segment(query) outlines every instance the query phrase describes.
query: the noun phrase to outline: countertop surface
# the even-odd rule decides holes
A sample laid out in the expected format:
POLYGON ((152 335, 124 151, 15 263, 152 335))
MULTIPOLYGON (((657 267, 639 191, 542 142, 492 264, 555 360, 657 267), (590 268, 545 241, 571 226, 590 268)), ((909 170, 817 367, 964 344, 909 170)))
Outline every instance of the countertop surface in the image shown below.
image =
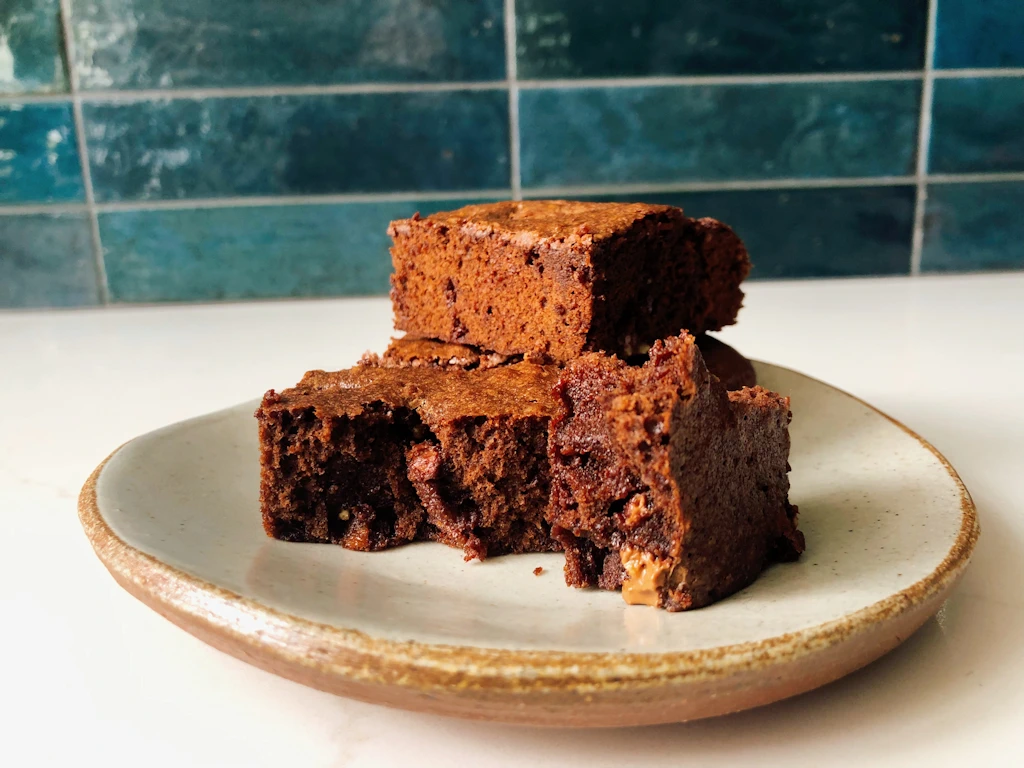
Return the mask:
POLYGON ((90 471, 119 444, 146 431, 293 384, 307 368, 345 368, 367 349, 383 350, 390 335, 390 308, 384 298, 0 314, 0 509, 6 526, 0 568, 4 708, 0 765, 69 765, 101 759, 105 766, 535 766, 711 765, 716 766, 1019 765, 1024 739, 1024 413, 1016 391, 1024 376, 1024 274, 1000 275, 750 284, 740 323, 720 335, 748 356, 791 367, 845 389, 892 415, 933 443, 957 469, 977 503, 983 533, 968 573, 938 616, 892 654, 844 680, 785 702, 724 718, 675 726, 587 732, 497 726, 396 711, 333 697, 260 671, 210 648, 149 610, 118 587, 95 557, 76 520, 76 496, 90 471))

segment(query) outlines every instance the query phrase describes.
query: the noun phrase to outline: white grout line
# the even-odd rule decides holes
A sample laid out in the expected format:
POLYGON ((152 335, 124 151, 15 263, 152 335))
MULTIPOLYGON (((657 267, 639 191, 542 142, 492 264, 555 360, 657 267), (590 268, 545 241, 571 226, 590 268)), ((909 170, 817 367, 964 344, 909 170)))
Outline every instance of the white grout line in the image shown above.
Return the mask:
POLYGON ((533 80, 521 80, 517 83, 521 89, 562 89, 640 87, 694 86, 776 84, 917 80, 922 78, 922 71, 894 71, 872 72, 750 75, 664 76, 533 80))
POLYGON ((0 105, 4 105, 8 104, 15 105, 48 104, 61 104, 70 103, 72 97, 67 93, 41 93, 31 94, 27 93, 21 94, 9 93, 7 94, 0 94, 0 105))
POLYGON ((21 204, 0 206, 0 216, 39 215, 56 215, 74 213, 84 213, 88 210, 86 204, 66 203, 56 204, 21 204))
POLYGON ((936 28, 937 0, 929 0, 924 67, 919 115, 919 128, 915 176, 916 190, 911 253, 910 273, 913 277, 921 273, 921 262, 924 243, 924 231, 927 197, 927 176, 932 120, 932 107, 934 84, 933 74, 936 28))
POLYGON ((111 303, 102 244, 99 230, 86 136, 75 56, 70 4, 71 0, 60 0, 59 13, 64 46, 65 60, 67 64, 74 125, 81 169, 86 209, 89 218, 91 241, 96 269, 97 285, 100 303, 104 305, 111 303))
POLYGON ((1024 68, 965 68, 963 69, 936 69, 931 73, 933 78, 940 79, 992 78, 1009 77, 1024 77, 1024 68))
POLYGON ((121 91, 106 90, 88 91, 80 93, 83 102, 129 102, 178 99, 193 100, 212 98, 244 98, 346 95, 388 93, 425 93, 459 91, 504 90, 507 86, 506 81, 480 81, 476 82, 411 83, 367 83, 322 85, 186 88, 125 90, 121 91))
POLYGON ((926 176, 927 184, 965 184, 1011 182, 1024 182, 1024 172, 998 172, 994 173, 935 174, 926 176))
MULTIPOLYGON (((512 88, 522 90, 580 88, 597 88, 808 83, 891 81, 924 79, 923 71, 882 71, 872 72, 746 75, 668 76, 534 80, 514 80, 514 63, 509 71, 511 80, 425 83, 354 83, 350 84, 251 86, 225 87, 79 91, 77 95, 82 102, 131 102, 155 100, 217 98, 250 98, 284 96, 297 96, 497 90, 512 88)), ((937 70, 931 71, 931 78, 938 79, 1024 77, 1024 68, 975 68, 937 70)), ((0 94, 0 104, 39 104, 67 102, 72 99, 70 93, 28 94, 0 94)), ((515 29, 506 25, 506 50, 515 45, 515 29)), ((506 0, 506 15, 511 14, 514 25, 514 10, 507 9, 515 0, 506 0)))
POLYGON ((509 143, 510 143, 509 166, 512 194, 513 199, 518 200, 522 198, 521 185, 519 107, 519 89, 517 75, 517 68, 515 0, 504 0, 505 53, 506 57, 506 77, 508 81, 509 143))
POLYGON ((98 213, 151 210, 180 210, 245 207, 293 206, 401 202, 424 202, 487 198, 508 199, 511 189, 491 189, 485 190, 435 191, 420 191, 368 194, 350 194, 236 197, 113 202, 95 204, 98 213))
POLYGON ((827 178, 820 179, 787 178, 705 182, 698 181, 674 183, 588 185, 530 188, 523 191, 524 196, 531 198, 603 195, 683 193, 690 192, 805 189, 867 187, 914 184, 914 176, 885 176, 883 177, 827 178))

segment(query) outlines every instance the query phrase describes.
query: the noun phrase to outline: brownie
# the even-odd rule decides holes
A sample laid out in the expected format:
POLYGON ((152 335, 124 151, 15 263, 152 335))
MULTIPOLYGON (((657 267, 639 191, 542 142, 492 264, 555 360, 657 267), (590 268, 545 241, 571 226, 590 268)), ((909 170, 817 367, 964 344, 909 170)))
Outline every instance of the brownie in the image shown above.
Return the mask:
POLYGON ((476 346, 504 355, 536 354, 564 363, 587 351, 605 351, 627 357, 643 350, 657 339, 676 334, 684 327, 697 335, 734 323, 743 298, 739 285, 751 268, 747 251, 732 229, 714 220, 687 218, 679 208, 656 205, 536 200, 467 206, 459 210, 392 222, 388 231, 393 239, 391 292, 396 328, 418 337, 476 346))
MULTIPOLYGON (((470 370, 491 368, 523 361, 523 355, 504 355, 486 351, 470 345, 407 337, 392 340, 384 354, 366 353, 358 364, 366 366, 403 367, 432 366, 470 370)), ((696 336, 696 343, 701 352, 708 370, 719 378, 728 390, 756 385, 756 372, 750 361, 730 346, 708 335, 696 336)), ((543 358, 538 358, 537 362, 544 363, 543 358)))
POLYGON ((710 373, 717 377, 726 389, 731 391, 755 386, 757 382, 756 372, 751 362, 734 348, 709 335, 704 334, 696 337, 695 341, 706 366, 710 373))
POLYGON ((359 550, 378 550, 417 540, 432 540, 462 548, 468 558, 518 552, 550 551, 559 548, 544 518, 549 492, 546 428, 555 403, 550 393, 558 371, 527 362, 479 371, 452 370, 428 366, 409 368, 361 367, 339 372, 310 371, 294 389, 267 393, 257 411, 261 449, 261 506, 267 534, 287 541, 328 542, 359 550))
POLYGON ((430 366, 465 370, 486 369, 524 361, 522 355, 504 355, 480 349, 474 346, 427 339, 408 337, 393 339, 383 354, 367 352, 359 362, 360 366, 396 367, 400 368, 430 366))
POLYGON ((788 504, 789 399, 757 387, 730 393, 708 371, 692 338, 685 335, 654 343, 646 363, 637 367, 601 354, 586 354, 564 367, 554 393, 560 405, 550 425, 551 496, 548 516, 554 534, 566 551, 566 580, 570 585, 621 589, 626 602, 661 606, 672 611, 702 607, 749 585, 769 562, 796 558, 803 549, 803 537, 796 528, 796 508, 788 504))

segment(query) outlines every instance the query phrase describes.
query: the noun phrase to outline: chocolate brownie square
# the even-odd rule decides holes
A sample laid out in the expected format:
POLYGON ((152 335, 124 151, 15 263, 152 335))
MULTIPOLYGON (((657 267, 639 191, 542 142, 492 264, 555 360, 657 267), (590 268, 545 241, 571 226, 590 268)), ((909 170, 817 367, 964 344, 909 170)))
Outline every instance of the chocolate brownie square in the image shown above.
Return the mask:
POLYGON ((742 301, 741 282, 751 268, 747 251, 732 229, 714 220, 687 218, 679 208, 656 205, 535 200, 469 206, 454 211, 392 222, 388 232, 393 237, 391 292, 396 327, 418 337, 476 346, 503 355, 536 354, 564 363, 587 351, 606 351, 626 357, 642 351, 657 339, 676 334, 684 327, 696 335, 734 323, 742 301))
POLYGON ((515 552, 557 550, 544 517, 548 496, 547 428, 554 401, 550 394, 558 371, 527 363, 479 371, 448 370, 435 367, 398 368, 362 367, 332 373, 310 371, 298 386, 280 393, 268 392, 257 411, 261 449, 261 507, 266 533, 288 541, 329 542, 360 550, 378 550, 417 540, 433 540, 464 549, 468 559, 515 552))
POLYGON ((788 504, 789 399, 757 388, 730 393, 707 370, 691 336, 681 336, 655 343, 644 366, 635 367, 601 354, 587 354, 565 366, 555 390, 560 406, 550 425, 551 497, 548 517, 567 554, 566 579, 570 585, 621 589, 626 602, 654 605, 673 611, 705 606, 750 584, 770 561, 796 558, 805 546, 796 525, 796 509, 788 504))

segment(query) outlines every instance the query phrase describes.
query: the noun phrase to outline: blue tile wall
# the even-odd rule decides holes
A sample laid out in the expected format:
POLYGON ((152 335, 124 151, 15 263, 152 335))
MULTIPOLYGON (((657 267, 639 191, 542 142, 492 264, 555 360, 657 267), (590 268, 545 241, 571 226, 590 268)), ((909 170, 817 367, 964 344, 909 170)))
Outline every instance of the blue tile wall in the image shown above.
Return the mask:
POLYGON ((96 196, 101 201, 177 199, 239 195, 274 195, 509 188, 508 98, 501 90, 443 92, 188 99, 85 104, 84 115, 96 196))
POLYGON ((936 66, 942 68, 973 68, 1024 67, 1024 9, 1019 0, 937 0, 936 66))
POLYGON ((386 293, 389 265, 385 227, 391 218, 455 207, 469 200, 552 196, 666 202, 731 223, 751 247, 755 280, 1023 268, 1024 140, 1024 3, 1017 0, 778 0, 293 0, 0 0, 0 308, 386 293))
POLYGON ((0 203, 66 202, 83 200, 83 185, 70 104, 0 104, 0 203))
POLYGON ((116 302, 200 301, 270 297, 301 297, 331 295, 370 295, 387 293, 391 268, 386 227, 391 220, 407 217, 418 211, 425 214, 482 200, 296 205, 180 210, 125 211, 100 214, 99 222, 112 301, 116 302))
POLYGON ((942 80, 937 80, 934 85, 932 131, 929 166, 935 173, 1024 171, 1024 78, 997 77, 942 80))
POLYGON ((923 63, 928 0, 902 0, 898 2, 836 2, 832 0, 729 0, 517 0, 517 51, 520 77, 542 78, 873 71, 920 69, 923 63))
POLYGON ((91 246, 89 221, 84 214, 43 214, 16 216, 0 215, 0 307, 24 308, 54 306, 61 307, 96 305, 99 299, 95 262, 91 246))
POLYGON ((868 83, 800 83, 741 85, 632 87, 528 90, 520 93, 520 125, 523 184, 529 186, 557 186, 638 182, 905 175, 914 171, 920 84, 913 81, 879 81, 868 83))
POLYGON ((76 39, 76 63, 85 89, 119 89, 212 86, 293 85, 365 82, 419 82, 497 80, 505 76, 503 0, 339 0, 335 2, 258 0, 72 0, 76 39))
POLYGON ((67 81, 63 62, 59 18, 59 0, 4 0, 0 5, 0 94, 57 93, 67 91, 67 81))
POLYGON ((1024 268, 1024 193, 1024 181, 995 183, 934 185, 929 188, 925 222, 925 242, 922 254, 922 270, 928 272, 1003 270, 1024 268))

